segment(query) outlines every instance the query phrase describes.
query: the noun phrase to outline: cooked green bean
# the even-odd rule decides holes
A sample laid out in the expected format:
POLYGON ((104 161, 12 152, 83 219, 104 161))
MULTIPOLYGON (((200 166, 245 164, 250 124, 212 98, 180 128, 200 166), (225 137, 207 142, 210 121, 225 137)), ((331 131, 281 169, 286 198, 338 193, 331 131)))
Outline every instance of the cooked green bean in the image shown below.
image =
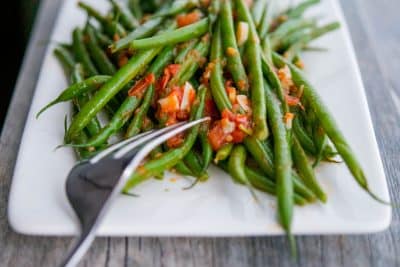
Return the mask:
POLYGON ((288 65, 291 71, 293 80, 297 86, 304 86, 304 91, 303 96, 307 101, 315 113, 326 133, 334 145, 340 155, 346 164, 348 168, 357 182, 371 197, 380 202, 387 203, 382 200, 370 190, 367 180, 360 164, 345 138, 337 126, 335 120, 320 98, 317 92, 307 80, 299 69, 274 52, 273 57, 275 64, 279 66, 288 65))
POLYGON ((203 35, 208 31, 209 23, 208 17, 190 25, 179 28, 178 29, 157 35, 156 36, 144 39, 139 39, 133 40, 128 47, 134 50, 143 49, 147 49, 159 47, 161 46, 172 45, 183 42, 188 41, 194 38, 197 38, 203 35))
POLYGON ((248 93, 249 84, 248 83, 248 78, 242 61, 240 55, 236 39, 234 28, 232 11, 231 0, 225 0, 222 5, 220 17, 220 23, 222 38, 223 49, 227 60, 227 67, 232 76, 235 83, 240 92, 244 93, 248 93))
POLYGON ((70 73, 74 67, 75 63, 75 61, 73 55, 67 49, 62 46, 56 46, 58 47, 54 50, 54 54, 61 63, 63 66, 65 72, 67 72, 67 74, 71 74, 70 73))
MULTIPOLYGON (((76 64, 73 70, 71 79, 72 83, 82 82, 83 80, 84 74, 84 70, 82 65, 80 64, 76 64)), ((100 131, 101 127, 100 123, 96 117, 94 117, 88 124, 86 127, 87 132, 90 136, 94 136, 95 135, 100 131)), ((77 96, 73 99, 73 101, 76 107, 76 111, 79 111, 82 106, 89 100, 89 97, 87 93, 84 93, 84 94, 77 96)))
POLYGON ((203 171, 202 163, 199 158, 197 154, 192 149, 185 155, 184 159, 184 163, 188 166, 195 176, 196 177, 200 179, 198 180, 204 181, 208 179, 209 177, 206 171, 207 170, 203 171))
MULTIPOLYGON (((252 185, 256 188, 264 192, 266 192, 273 195, 276 195, 276 185, 274 181, 269 179, 259 172, 255 170, 248 167, 245 167, 245 172, 247 177, 252 185)), ((301 206, 308 204, 308 202, 305 198, 300 195, 295 193, 294 196, 294 203, 301 206)))
POLYGON ((261 22, 259 25, 258 29, 259 35, 262 40, 266 39, 271 26, 272 20, 272 13, 274 8, 275 0, 270 0, 268 3, 267 8, 264 8, 264 11, 261 22))
POLYGON ((269 123, 271 128, 274 145, 274 152, 275 156, 274 163, 276 177, 278 212, 281 224, 287 234, 291 247, 292 251, 295 255, 296 248, 294 239, 292 235, 291 228, 293 216, 293 193, 294 195, 292 176, 292 163, 290 149, 287 138, 287 131, 283 121, 283 116, 279 106, 279 102, 276 97, 271 91, 271 89, 266 86, 265 88, 267 105, 269 114, 269 123))
POLYGON ((89 54, 85 46, 83 34, 82 30, 78 28, 76 28, 73 32, 73 50, 75 55, 76 61, 81 63, 83 65, 85 72, 85 76, 89 76, 90 77, 98 74, 98 72, 91 59, 90 58, 89 54))
POLYGON ((228 168, 229 172, 235 181, 242 184, 249 184, 249 181, 246 175, 245 170, 245 163, 247 155, 246 150, 243 145, 235 145, 230 155, 228 163, 228 168))
POLYGON ((284 37, 288 35, 297 31, 301 31, 301 30, 310 28, 315 27, 315 20, 311 19, 292 19, 294 20, 289 20, 283 23, 277 30, 270 34, 271 46, 272 50, 274 50, 278 49, 281 44, 284 37))
POLYGON ((82 95, 82 94, 91 92, 100 88, 104 83, 108 82, 111 78, 110 76, 102 75, 97 75, 99 76, 94 76, 86 80, 72 85, 65 89, 58 97, 43 108, 37 113, 36 117, 38 117, 45 111, 49 108, 59 103, 69 101, 78 96, 82 95))
POLYGON ((254 3, 251 10, 255 25, 257 26, 255 27, 259 27, 268 5, 267 0, 258 0, 254 2, 254 3))
POLYGON ((143 13, 140 4, 140 0, 129 0, 128 3, 130 9, 132 13, 137 19, 141 19, 143 15, 143 13))
POLYGON ((198 39, 194 39, 184 44, 184 46, 179 52, 175 58, 175 63, 179 64, 183 63, 186 57, 195 47, 198 41, 198 39))
POLYGON ((212 37, 212 43, 211 47, 210 60, 213 65, 210 76, 210 85, 211 93, 219 111, 221 112, 226 109, 231 110, 232 106, 226 92, 223 79, 222 63, 222 46, 220 26, 220 22, 218 21, 215 26, 214 33, 212 37))
POLYGON ((182 86, 186 82, 190 80, 200 66, 204 58, 207 54, 209 50, 210 44, 208 35, 205 35, 196 45, 194 49, 186 56, 184 61, 181 65, 179 70, 177 74, 170 80, 169 85, 175 85, 182 86))
POLYGON ((131 31, 140 25, 137 19, 136 19, 128 8, 128 7, 123 4, 120 2, 115 0, 111 0, 111 2, 114 8, 120 16, 120 19, 122 24, 127 30, 131 31))
POLYGON ((293 161, 295 166, 298 171, 299 175, 307 186, 308 186, 321 201, 325 203, 327 201, 327 197, 325 193, 322 189, 317 180, 313 169, 304 151, 296 137, 293 137, 292 140, 293 144, 292 145, 292 151, 293 161))
POLYGON ((292 8, 291 8, 287 11, 286 15, 291 18, 297 18, 303 15, 304 12, 310 7, 316 4, 320 3, 320 0, 305 0, 305 1, 292 8))
POLYGON ((285 56, 288 60, 292 60, 297 54, 313 40, 314 40, 320 37, 325 34, 335 30, 339 28, 340 24, 336 22, 333 22, 321 27, 316 28, 312 30, 309 34, 304 35, 301 39, 296 42, 290 47, 285 52, 285 56))
POLYGON ((214 158, 214 163, 217 164, 221 161, 223 161, 227 159, 229 157, 234 146, 232 143, 228 143, 223 146, 217 151, 215 159, 214 158))
POLYGON ((174 167, 174 169, 182 175, 189 176, 195 176, 188 166, 182 161, 178 162, 174 167))
POLYGON ((251 87, 252 114, 254 125, 254 136, 260 140, 264 140, 268 137, 269 133, 268 127, 266 122, 267 120, 267 114, 265 98, 264 82, 262 70, 261 53, 260 41, 250 12, 244 0, 237 0, 235 1, 239 19, 248 23, 249 27, 249 36, 246 47, 246 54, 250 63, 249 66, 249 80, 251 87))
POLYGON ((119 40, 110 46, 110 49, 112 53, 114 53, 123 49, 128 48, 132 41, 138 39, 147 37, 153 34, 157 31, 157 29, 163 21, 163 19, 161 18, 155 18, 148 21, 141 25, 133 31, 123 38, 119 40))
POLYGON ((87 125, 87 124, 119 91, 143 69, 160 51, 160 49, 150 49, 138 54, 134 57, 130 59, 128 63, 124 66, 107 82, 101 88, 90 100, 75 117, 68 130, 67 135, 68 140, 72 138, 87 125))
POLYGON ((94 63, 101 74, 110 75, 111 75, 115 74, 116 70, 115 66, 113 64, 103 50, 99 45, 96 38, 95 31, 92 27, 90 27, 90 26, 86 28, 86 42, 87 48, 94 62, 94 63))
POLYGON ((138 112, 135 113, 132 121, 129 125, 125 134, 125 138, 128 138, 136 135, 140 132, 143 121, 149 109, 154 95, 155 89, 153 85, 151 85, 146 91, 145 95, 144 96, 143 101, 141 105, 138 109, 138 112))
POLYGON ((209 143, 207 134, 208 132, 208 126, 204 123, 200 128, 199 137, 201 145, 202 166, 202 173, 206 172, 210 165, 212 160, 213 155, 213 151, 210 143, 209 143))
POLYGON ((125 36, 126 32, 122 25, 115 21, 110 20, 110 19, 105 17, 101 14, 95 9, 89 5, 87 4, 82 2, 78 2, 78 6, 87 12, 89 16, 90 16, 96 19, 104 28, 106 32, 109 36, 114 37, 115 34, 117 34, 121 37, 125 36))
POLYGON ((95 147, 100 146, 107 142, 108 138, 113 134, 117 132, 131 117, 139 104, 141 99, 135 96, 128 96, 116 112, 109 123, 104 127, 101 130, 98 134, 89 139, 88 143, 82 144, 73 144, 74 147, 95 147))

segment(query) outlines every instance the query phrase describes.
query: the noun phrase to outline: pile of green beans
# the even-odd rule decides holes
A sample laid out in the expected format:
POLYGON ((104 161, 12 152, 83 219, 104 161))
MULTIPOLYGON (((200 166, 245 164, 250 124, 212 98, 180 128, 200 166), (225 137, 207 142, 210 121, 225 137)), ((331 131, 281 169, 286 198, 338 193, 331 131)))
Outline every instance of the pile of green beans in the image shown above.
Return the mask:
POLYGON ((306 0, 296 6, 280 11, 275 9, 277 0, 256 0, 251 4, 246 0, 176 1, 150 1, 130 0, 127 5, 117 0, 110 0, 110 12, 104 15, 94 7, 80 1, 77 5, 89 16, 86 25, 73 31, 71 45, 59 45, 54 52, 72 83, 52 101, 38 112, 38 116, 60 102, 73 102, 73 110, 70 123, 66 130, 64 145, 74 147, 80 160, 88 158, 101 151, 109 145, 111 137, 129 138, 145 131, 186 120, 195 120, 210 115, 211 122, 197 126, 154 150, 126 184, 124 194, 151 177, 162 177, 165 171, 173 171, 196 178, 191 187, 210 178, 207 172, 212 163, 229 173, 237 184, 247 186, 253 194, 255 189, 276 196, 279 221, 288 236, 293 253, 295 249, 292 227, 295 205, 302 206, 319 201, 326 204, 328 197, 313 171, 322 163, 338 161, 334 157, 340 156, 360 186, 376 200, 381 201, 370 189, 361 165, 316 91, 302 73, 301 55, 312 41, 340 27, 336 22, 320 25, 318 19, 304 17, 305 11, 320 0, 306 0), (173 96, 180 101, 173 111, 162 110, 162 102, 173 96), (109 121, 100 125, 98 117, 102 113, 109 121), (196 94, 184 108, 189 92, 196 94), (223 136, 218 140, 212 139, 215 132, 223 136), (230 123, 228 128, 221 127, 226 120, 230 123))

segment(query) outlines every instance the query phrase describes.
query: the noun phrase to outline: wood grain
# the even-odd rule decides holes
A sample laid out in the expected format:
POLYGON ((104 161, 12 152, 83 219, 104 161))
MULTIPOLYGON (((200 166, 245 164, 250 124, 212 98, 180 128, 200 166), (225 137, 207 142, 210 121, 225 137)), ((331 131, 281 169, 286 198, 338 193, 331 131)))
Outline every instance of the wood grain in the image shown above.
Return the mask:
MULTIPOLYGON (((138 266, 142 267, 161 266, 169 267, 236 266, 282 266, 333 267, 344 266, 377 267, 400 266, 400 235, 399 212, 395 208, 392 225, 389 230, 379 234, 355 236, 318 236, 297 238, 300 256, 298 263, 291 260, 284 237, 249 238, 98 238, 80 266, 138 266)), ((340 0, 351 32, 367 93, 375 130, 394 203, 400 203, 399 192, 400 154, 400 80, 398 76, 400 72, 400 30, 397 11, 400 7, 398 0, 382 0, 378 2, 374 0, 340 0)), ((43 0, 34 30, 0 140, 0 266, 56 266, 63 258, 71 242, 71 238, 53 238, 29 237, 15 234, 8 225, 6 215, 8 192, 21 136, 35 85, 39 72, 45 50, 42 40, 48 40, 59 8, 62 0, 43 0)))

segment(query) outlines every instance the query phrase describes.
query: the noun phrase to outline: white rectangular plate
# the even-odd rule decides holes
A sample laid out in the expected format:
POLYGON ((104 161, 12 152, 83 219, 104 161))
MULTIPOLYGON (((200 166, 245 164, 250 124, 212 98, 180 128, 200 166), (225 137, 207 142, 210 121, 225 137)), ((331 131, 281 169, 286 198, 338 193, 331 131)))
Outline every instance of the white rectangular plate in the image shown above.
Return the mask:
MULTIPOLYGON (((186 191, 181 190, 191 182, 184 178, 174 179, 169 175, 163 181, 151 180, 137 187, 135 191, 140 197, 119 196, 100 228, 99 235, 112 236, 219 236, 270 235, 283 234, 276 221, 275 198, 258 192, 260 203, 256 203, 246 187, 234 184, 228 175, 212 167, 209 181, 186 191)), ((67 200, 64 189, 65 179, 75 160, 72 149, 53 149, 62 142, 64 132, 63 125, 64 116, 69 112, 69 104, 61 104, 51 109, 36 121, 35 116, 39 109, 56 97, 67 85, 62 69, 52 53, 54 45, 49 45, 26 125, 15 170, 9 203, 9 219, 13 229, 20 233, 36 235, 70 235, 79 233, 78 222, 67 200)), ((384 199, 389 197, 384 173, 375 138, 362 82, 347 28, 337 0, 325 0, 309 14, 322 15, 325 21, 341 21, 341 29, 318 40, 314 45, 329 48, 329 53, 304 53, 307 75, 333 113, 340 127, 362 163, 373 191, 384 199)), ((295 210, 294 233, 302 234, 365 233, 383 230, 390 224, 391 209, 374 201, 357 185, 344 164, 325 164, 317 169, 318 177, 329 197, 327 204, 315 204, 295 210)), ((72 29, 78 25, 84 25, 85 16, 76 6, 76 0, 67 0, 62 8, 52 36, 51 41, 70 41, 72 29)), ((107 1, 86 0, 105 11, 107 1)))

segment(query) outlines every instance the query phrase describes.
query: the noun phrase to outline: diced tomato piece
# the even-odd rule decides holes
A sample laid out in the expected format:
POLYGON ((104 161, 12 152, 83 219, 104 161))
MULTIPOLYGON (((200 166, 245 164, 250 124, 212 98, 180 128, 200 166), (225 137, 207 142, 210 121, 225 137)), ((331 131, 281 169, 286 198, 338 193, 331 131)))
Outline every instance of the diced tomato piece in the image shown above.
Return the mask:
POLYGON ((179 110, 179 104, 180 102, 178 96, 173 91, 171 94, 164 98, 158 100, 159 106, 160 104, 160 109, 161 113, 166 113, 175 112, 179 110))
POLYGON ((232 141, 235 143, 239 143, 243 142, 244 138, 248 135, 246 133, 239 129, 236 129, 235 131, 231 133, 231 135, 233 139, 232 141))
POLYGON ((145 90, 146 89, 152 84, 155 82, 155 76, 152 72, 141 79, 137 82, 135 84, 128 92, 128 95, 131 96, 141 96, 145 90))
POLYGON ((201 15, 198 11, 194 11, 192 12, 187 14, 181 15, 178 16, 176 20, 177 20, 178 27, 183 27, 194 23, 200 20, 201 16, 201 15))
POLYGON ((236 99, 237 93, 235 88, 231 86, 227 86, 229 87, 226 87, 226 91, 229 99, 232 104, 235 104, 236 103, 236 99))
POLYGON ((289 95, 285 95, 285 99, 286 103, 290 106, 296 106, 300 104, 300 99, 297 97, 296 97, 289 95))
POLYGON ((167 146, 170 148, 176 148, 180 146, 184 141, 184 133, 181 133, 167 140, 167 146))
POLYGON ((216 122, 210 131, 209 130, 208 137, 209 141, 214 151, 215 151, 222 147, 226 142, 226 138, 228 134, 225 134, 221 126, 220 121, 219 121, 217 122, 216 122))

